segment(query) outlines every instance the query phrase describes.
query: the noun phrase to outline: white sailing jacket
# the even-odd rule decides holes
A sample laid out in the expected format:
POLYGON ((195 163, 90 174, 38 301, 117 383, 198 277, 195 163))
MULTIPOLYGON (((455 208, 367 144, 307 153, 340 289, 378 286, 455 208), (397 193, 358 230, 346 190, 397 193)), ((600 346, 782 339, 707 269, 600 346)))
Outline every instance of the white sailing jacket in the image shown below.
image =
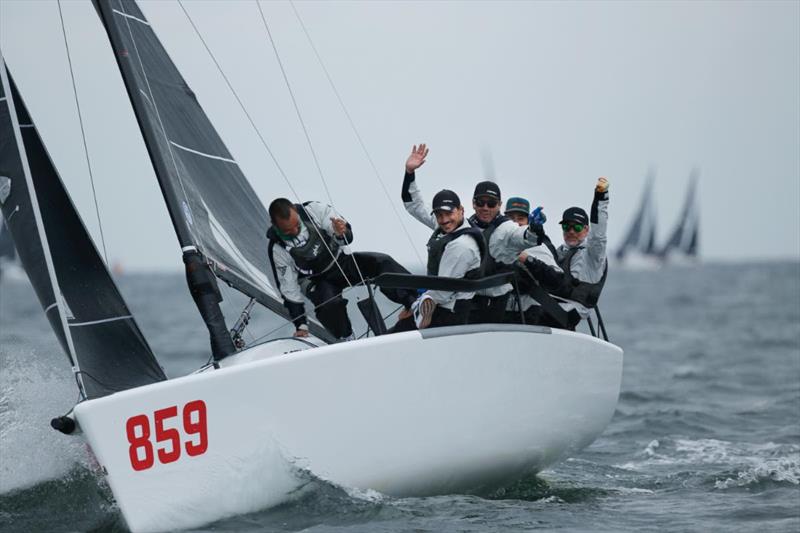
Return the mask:
MULTIPOLYGON (((536 245, 537 237, 529 232, 526 226, 520 226, 509 220, 500 224, 494 231, 487 246, 487 251, 496 261, 509 265, 513 265, 521 251, 532 245, 536 245)), ((404 200, 404 206, 408 213, 424 224, 433 229, 438 228, 435 215, 431 213, 431 207, 426 203, 418 186, 415 179, 408 184, 406 191, 410 197, 410 201, 404 200)), ((500 286, 481 290, 477 294, 493 297, 503 295, 513 290, 511 284, 505 284, 500 286)))
MULTIPOLYGON (((598 283, 602 278, 606 267, 607 229, 609 200, 607 193, 603 199, 598 199, 594 202, 593 211, 596 204, 597 213, 592 213, 589 232, 585 240, 579 245, 579 249, 572 258, 570 266, 570 271, 573 277, 581 281, 592 283, 598 283)), ((578 302, 567 301, 561 306, 567 311, 574 309, 584 318, 589 315, 589 310, 578 302)), ((560 261, 571 249, 565 243, 556 249, 560 261)))
MULTIPOLYGON (((308 228, 301 219, 301 232, 294 238, 283 241, 286 247, 278 246, 273 246, 273 257, 276 274, 282 296, 290 301, 301 304, 304 302, 301 284, 301 277, 310 274, 299 270, 289 252, 292 248, 304 245, 308 240, 310 231, 316 231, 312 228, 308 228)), ((331 234, 335 235, 331 218, 344 218, 330 206, 313 200, 305 206, 306 211, 311 219, 320 227, 331 234)), ((337 254, 337 258, 341 253, 350 254, 350 250, 343 239, 335 237, 341 243, 337 254)), ((325 269, 337 268, 334 261, 325 269)))
MULTIPOLYGON (((466 273, 473 269, 480 268, 481 263, 480 250, 474 238, 469 235, 461 235, 450 242, 446 245, 439 266, 438 275, 444 277, 463 278, 466 273)), ((431 207, 425 203, 415 181, 411 181, 408 191, 411 195, 412 201, 404 203, 406 209, 413 217, 433 230, 438 228, 435 215, 431 211, 431 207)), ((475 292, 431 291, 426 292, 439 306, 452 311, 457 300, 472 299, 475 292)), ((466 218, 457 230, 471 227, 466 218)))

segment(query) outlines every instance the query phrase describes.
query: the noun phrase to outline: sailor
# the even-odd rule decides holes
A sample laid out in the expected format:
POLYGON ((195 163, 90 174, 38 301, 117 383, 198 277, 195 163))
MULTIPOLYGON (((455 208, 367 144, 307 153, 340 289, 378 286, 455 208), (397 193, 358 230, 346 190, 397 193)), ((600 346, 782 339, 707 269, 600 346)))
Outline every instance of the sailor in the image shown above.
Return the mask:
MULTIPOLYGON (((454 278, 478 278, 482 276, 481 265, 487 254, 482 233, 479 229, 473 228, 465 218, 464 209, 458 196, 454 191, 444 189, 433 197, 432 209, 421 207, 425 204, 416 193, 418 220, 435 230, 428 241, 427 275, 454 278), (422 217, 422 208, 427 215, 422 217)), ((394 332, 431 327, 455 325, 462 325, 468 322, 474 292, 459 292, 435 290, 430 290, 423 293, 412 306, 412 313, 405 313, 391 331, 394 332)))
POLYGON ((558 274, 552 266, 544 264, 540 259, 525 253, 521 254, 519 259, 544 288, 565 300, 562 306, 566 311, 571 311, 570 329, 574 329, 581 318, 587 318, 590 309, 595 307, 605 282, 607 271, 606 247, 609 194, 609 183, 606 177, 600 177, 596 183, 590 217, 581 207, 571 207, 564 211, 561 222, 564 243, 556 249, 557 261, 562 273, 558 274))
MULTIPOLYGON (((519 313, 524 315, 524 324, 555 326, 559 326, 542 308, 539 302, 529 294, 527 288, 531 282, 529 278, 522 277, 518 280, 519 298, 511 297, 507 304, 505 321, 511 323, 521 323, 523 319, 519 313)), ((521 252, 520 257, 531 257, 552 268, 554 272, 558 277, 556 285, 548 284, 544 287, 547 291, 557 289, 563 281, 562 272, 555 258, 555 250, 543 244, 530 247, 521 252)), ((527 199, 520 197, 512 197, 507 200, 504 214, 519 226, 524 227, 529 225, 530 209, 530 203, 527 199)), ((552 282, 553 277, 547 277, 548 281, 552 282)), ((539 282, 540 286, 545 284, 539 282)))
MULTIPOLYGON (((517 259, 519 252, 531 246, 540 244, 541 226, 545 219, 540 208, 537 212, 537 220, 528 227, 521 227, 514 223, 507 217, 501 214, 501 193, 496 183, 489 181, 482 181, 475 187, 473 197, 473 207, 475 212, 469 219, 469 223, 482 231, 489 252, 483 274, 487 276, 510 270, 517 259)), ((503 322, 507 303, 512 290, 511 284, 507 284, 478 291, 473 300, 473 307, 470 313, 470 323, 503 322)), ((411 153, 406 162, 402 196, 406 210, 418 220, 424 220, 426 215, 420 191, 415 180, 415 172, 425 161, 429 151, 425 144, 413 147, 411 153)))
MULTIPOLYGON (((324 327, 340 340, 354 339, 351 323, 347 314, 347 300, 342 297, 342 290, 383 273, 409 273, 406 269, 386 254, 371 252, 351 252, 348 245, 353 241, 352 227, 330 206, 314 201, 296 205, 286 198, 278 198, 269 205, 269 212, 272 224, 267 233, 269 242, 268 254, 275 278, 287 309, 296 328, 295 337, 309 336, 303 294, 314 303, 317 317, 324 327)), ((416 291, 403 289, 381 289, 388 298, 409 308, 416 299, 416 291)))

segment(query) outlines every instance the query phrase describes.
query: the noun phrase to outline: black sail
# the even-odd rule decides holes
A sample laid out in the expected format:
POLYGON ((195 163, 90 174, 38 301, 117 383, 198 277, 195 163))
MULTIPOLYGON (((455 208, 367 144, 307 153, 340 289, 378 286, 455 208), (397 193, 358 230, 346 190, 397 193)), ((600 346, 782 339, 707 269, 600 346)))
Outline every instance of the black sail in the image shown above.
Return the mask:
POLYGON ((697 172, 693 172, 690 178, 689 186, 687 192, 679 217, 669 238, 660 252, 661 257, 665 257, 674 251, 689 257, 696 257, 698 252, 699 215, 699 211, 696 204, 696 192, 698 176, 697 172))
MULTIPOLYGON (((288 317, 267 264, 266 252, 267 248, 266 231, 269 226, 268 213, 218 134, 136 3, 132 0, 95 0, 95 4, 106 29, 158 179, 181 247, 195 247, 205 258, 217 276, 278 314, 288 317)), ((333 340, 319 324, 311 323, 312 332, 323 339, 333 340)))
POLYGON ((18 254, 50 323, 79 378, 78 382, 86 398, 95 398, 118 391, 164 380, 166 376, 156 360, 98 253, 55 169, 4 63, 2 67, 7 74, 8 86, 3 82, 0 97, 0 195, 3 216, 17 246, 18 254), (46 243, 41 240, 37 219, 37 203, 46 243), (29 189, 23 157, 28 166, 34 190, 29 189), (16 118, 11 116, 12 105, 16 112, 16 118), (64 332, 64 322, 69 330, 64 332))
POLYGON ((656 235, 655 213, 652 198, 653 176, 651 175, 648 179, 644 189, 638 210, 621 245, 616 252, 616 256, 618 260, 623 260, 630 250, 636 250, 645 255, 652 255, 656 254, 656 245, 655 241, 656 235))

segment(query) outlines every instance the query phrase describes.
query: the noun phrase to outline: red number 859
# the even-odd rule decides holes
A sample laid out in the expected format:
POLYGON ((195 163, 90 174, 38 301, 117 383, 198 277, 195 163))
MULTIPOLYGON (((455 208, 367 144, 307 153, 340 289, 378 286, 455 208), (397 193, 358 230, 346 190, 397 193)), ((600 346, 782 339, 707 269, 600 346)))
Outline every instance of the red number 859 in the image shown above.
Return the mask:
MULTIPOLYGON (((128 419, 126 423, 127 438, 130 445, 129 454, 132 468, 136 471, 145 470, 153 466, 156 454, 160 463, 165 464, 177 461, 181 454, 181 442, 180 433, 176 427, 165 427, 163 423, 178 416, 178 410, 177 405, 154 411, 153 416, 156 443, 169 443, 167 447, 159 447, 154 455, 154 445, 150 442, 151 430, 149 418, 144 414, 137 415, 128 419)), ((183 408, 182 419, 184 432, 189 436, 198 435, 197 440, 187 440, 184 444, 186 453, 190 456, 197 456, 206 452, 208 446, 207 431, 207 413, 205 403, 201 400, 197 400, 187 403, 183 408)))

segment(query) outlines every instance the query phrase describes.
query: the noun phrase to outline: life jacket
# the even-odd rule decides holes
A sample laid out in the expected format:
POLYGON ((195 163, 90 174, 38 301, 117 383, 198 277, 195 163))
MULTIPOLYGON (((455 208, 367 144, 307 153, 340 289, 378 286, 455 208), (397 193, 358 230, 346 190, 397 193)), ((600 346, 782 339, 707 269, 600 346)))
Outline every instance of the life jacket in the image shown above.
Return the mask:
MULTIPOLYGON (((490 222, 485 224, 479 221, 474 214, 468 220, 471 226, 481 231, 488 252, 488 247, 492 236, 494 232, 500 224, 510 220, 506 215, 498 215, 490 222)), ((512 265, 507 265, 497 261, 487 252, 485 259, 481 261, 483 265, 483 274, 487 276, 512 270, 512 265)))
POLYGON ((482 233, 478 228, 470 227, 460 229, 450 233, 444 233, 439 227, 434 231, 427 244, 428 254, 427 271, 427 275, 432 276, 438 276, 440 263, 446 246, 455 239, 465 234, 474 239, 478 246, 481 262, 480 266, 465 273, 464 279, 477 279, 483 277, 485 259, 488 254, 482 233))
POLYGON ((599 282, 593 283, 578 280, 571 274, 571 263, 574 256, 578 251, 584 248, 583 246, 577 246, 567 251, 561 259, 557 259, 559 265, 562 269, 566 278, 566 284, 567 288, 564 292, 560 291, 558 295, 581 304, 588 308, 592 308, 596 307, 606 279, 608 270, 608 262, 606 261, 603 274, 599 282))
MULTIPOLYGON (((294 261, 298 270, 302 275, 311 276, 321 273, 328 269, 338 255, 340 245, 333 235, 328 232, 311 219, 305 208, 310 202, 302 204, 294 204, 301 219, 308 229, 308 238, 305 244, 288 249, 290 255, 294 261)), ((267 235, 269 242, 268 254, 273 265, 273 248, 275 244, 287 249, 286 243, 278 234, 276 228, 273 226, 268 229, 267 235)))

